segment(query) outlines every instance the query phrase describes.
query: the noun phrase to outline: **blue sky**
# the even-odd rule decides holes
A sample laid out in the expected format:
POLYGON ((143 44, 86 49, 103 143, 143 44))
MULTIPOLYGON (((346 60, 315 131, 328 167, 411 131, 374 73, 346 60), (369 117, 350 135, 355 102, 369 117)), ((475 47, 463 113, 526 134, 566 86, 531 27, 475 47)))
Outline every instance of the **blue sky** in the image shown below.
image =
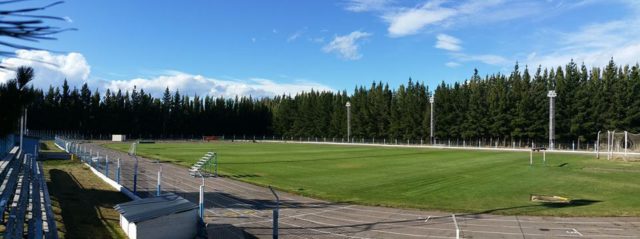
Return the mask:
MULTIPOLYGON (((501 0, 461 1, 342 0, 334 1, 142 1, 111 0, 107 1, 71 0, 46 10, 47 14, 68 17, 69 22, 53 22, 59 26, 80 29, 58 35, 59 40, 36 43, 38 47, 52 51, 18 52, 17 57, 2 59, 6 65, 32 65, 36 70, 38 79, 34 84, 41 86, 56 85, 66 78, 75 86, 87 81, 92 88, 130 89, 135 85, 158 95, 166 86, 191 94, 270 96, 276 94, 297 92, 311 89, 352 91, 356 85, 369 85, 374 81, 387 82, 394 87, 407 82, 409 77, 433 87, 441 82, 462 81, 470 76, 476 67, 482 74, 511 71, 515 62, 535 68, 539 65, 550 67, 566 64, 571 58, 591 66, 602 66, 612 57, 620 64, 636 64, 640 55, 640 16, 640 4, 636 1, 559 0, 545 1, 505 1, 501 0), (38 61, 55 63, 46 66, 38 61)), ((0 72, 0 81, 10 78, 9 74, 0 72)), ((27 1, 25 5, 40 5, 39 1, 27 1)))

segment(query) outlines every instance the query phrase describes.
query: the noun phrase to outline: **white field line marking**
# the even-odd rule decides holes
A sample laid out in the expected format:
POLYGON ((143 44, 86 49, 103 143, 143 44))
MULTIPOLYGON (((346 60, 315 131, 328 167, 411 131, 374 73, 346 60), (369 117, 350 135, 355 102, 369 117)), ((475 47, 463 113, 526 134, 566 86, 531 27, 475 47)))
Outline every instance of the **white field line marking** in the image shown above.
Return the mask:
MULTIPOLYGON (((467 227, 471 227, 492 228, 512 228, 535 229, 539 229, 542 227, 521 226, 496 225, 486 224, 465 223, 464 226, 467 227)), ((601 230, 614 231, 625 231, 625 229, 615 228, 595 228, 591 229, 587 228, 586 229, 582 229, 580 230, 587 231, 597 231, 601 230)), ((571 228, 547 228, 546 229, 554 230, 558 230, 573 229, 571 228)))
MULTIPOLYGON (((294 215, 292 215, 284 217, 280 217, 280 219, 296 218, 297 217, 309 215, 314 215, 323 213, 328 212, 340 210, 344 208, 343 206, 342 208, 338 208, 328 209, 322 211, 306 213, 294 215)), ((241 225, 250 224, 253 222, 246 222, 242 223, 234 224, 235 225, 241 225)), ((260 221, 258 222, 270 222, 273 220, 269 219, 268 220, 260 221)), ((349 207, 351 206, 347 206, 345 207, 349 207)))
MULTIPOLYGON (((362 221, 350 219, 346 219, 329 217, 315 214, 316 215, 311 215, 313 216, 320 217, 331 220, 338 221, 353 222, 351 223, 367 224, 384 223, 386 222, 372 222, 362 221)), ((429 230, 446 231, 450 231, 450 229, 436 228, 427 228, 416 226, 396 225, 394 225, 395 227, 400 228, 407 228, 418 229, 429 230)), ((350 225, 346 225, 343 227, 355 227, 351 225, 350 225)), ((297 216, 294 216, 296 218, 301 219, 303 219, 297 216)), ((374 229, 377 230, 379 229, 374 229)))
MULTIPOLYGON (((411 220, 420 220, 424 217, 420 217, 417 219, 409 218, 405 218, 405 217, 393 219, 388 217, 374 216, 366 214, 358 214, 350 213, 349 210, 355 209, 351 207, 344 207, 343 210, 339 210, 331 211, 329 212, 335 213, 346 214, 351 216, 356 215, 359 217, 363 217, 379 219, 383 220, 381 221, 376 221, 374 222, 383 223, 387 223, 396 221, 401 220, 406 220, 404 221, 411 220), (392 219, 390 222, 389 219, 392 219)), ((428 220, 432 218, 435 220, 435 219, 439 219, 448 218, 447 216, 429 216, 429 219, 426 220, 428 220)))
MULTIPOLYGON (((640 223, 640 221, 631 221, 627 222, 613 221, 588 221, 590 222, 582 221, 584 222, 576 221, 546 221, 526 220, 520 220, 521 222, 528 223, 542 223, 563 224, 611 224, 616 223, 620 224, 631 223, 640 223)), ((473 220, 496 221, 513 222, 518 220, 507 219, 485 218, 460 217, 458 218, 462 218, 466 220, 473 220)))
POLYGON ((574 228, 570 228, 572 229, 569 231, 565 231, 569 234, 576 234, 580 236, 581 237, 584 235, 582 234, 574 228))
POLYGON ((431 217, 432 216, 428 216, 425 220, 424 222, 427 223, 428 221, 431 217))
MULTIPOLYGON (((318 232, 325 234, 329 234, 330 235, 344 237, 348 238, 363 239, 370 239, 365 237, 352 236, 336 233, 335 233, 328 231, 321 230, 310 228, 291 223, 285 223, 285 224, 301 228, 318 232)), ((317 224, 319 223, 311 222, 317 224)), ((305 219, 300 219, 303 220, 305 219)), ((306 219, 305 221, 307 221, 306 219)))
MULTIPOLYGON (((372 229, 373 230, 368 230, 370 231, 383 233, 399 235, 415 237, 425 237, 444 238, 451 238, 453 237, 435 236, 429 236, 412 234, 402 233, 386 231, 382 230, 372 229)), ((335 227, 342 227, 341 225, 337 225, 328 223, 324 223, 308 219, 302 218, 296 218, 296 219, 310 222, 316 224, 335 227)))

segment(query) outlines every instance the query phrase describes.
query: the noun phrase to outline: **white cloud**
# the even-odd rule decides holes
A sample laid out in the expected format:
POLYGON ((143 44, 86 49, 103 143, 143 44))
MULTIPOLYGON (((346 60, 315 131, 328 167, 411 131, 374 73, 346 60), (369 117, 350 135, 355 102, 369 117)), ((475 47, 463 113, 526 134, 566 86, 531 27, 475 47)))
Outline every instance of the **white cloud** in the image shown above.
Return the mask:
POLYGON ((452 68, 454 68, 460 66, 460 63, 456 62, 449 62, 445 63, 446 66, 452 68))
POLYGON ((154 95, 161 95, 167 86, 172 90, 179 90, 182 94, 193 95, 209 95, 216 96, 233 97, 237 95, 241 96, 266 97, 285 94, 293 94, 304 91, 319 90, 334 91, 330 87, 317 83, 305 81, 297 81, 293 83, 277 83, 271 80, 260 78, 253 78, 246 80, 224 80, 174 71, 168 71, 167 74, 150 78, 139 78, 128 80, 118 80, 106 82, 104 87, 113 90, 121 89, 124 90, 131 90, 135 86, 139 89, 143 88, 146 92, 150 92, 154 95))
POLYGON ((372 34, 365 32, 358 31, 354 31, 347 35, 340 36, 336 36, 330 43, 324 46, 323 51, 330 53, 334 53, 338 54, 342 58, 348 60, 359 60, 362 56, 359 52, 359 48, 358 41, 366 38, 372 35, 372 34))
MULTIPOLYGON (((640 17, 634 16, 627 19, 611 21, 587 25, 573 32, 567 32, 552 34, 549 38, 558 39, 556 46, 550 48, 555 50, 547 51, 534 51, 528 54, 525 61, 523 63, 534 66, 553 67, 565 65, 572 59, 578 63, 584 63, 588 66, 600 67, 606 65, 612 56, 617 64, 637 64, 640 60, 640 43, 636 40, 640 38, 640 29, 628 26, 637 26, 640 22, 640 17)), ((640 12, 639 8, 636 12, 640 12)))
POLYGON ((374 11, 386 9, 387 5, 392 1, 388 0, 347 0, 345 9, 349 11, 358 12, 374 11))
POLYGON ((504 57, 498 55, 490 54, 475 54, 455 53, 451 53, 452 57, 459 61, 465 61, 463 62, 474 61, 481 62, 486 64, 493 65, 504 65, 514 63, 504 57))
POLYGON ((456 10, 453 9, 440 7, 438 3, 429 2, 418 8, 405 9, 395 12, 388 13, 383 16, 383 19, 389 23, 388 32, 391 37, 400 37, 415 34, 427 25, 437 23, 442 21, 457 14, 456 10))
POLYGON ((457 25, 466 25, 511 20, 517 18, 539 14, 546 8, 553 8, 547 3, 536 1, 521 1, 489 0, 477 1, 473 0, 461 1, 429 0, 415 6, 408 7, 395 5, 388 1, 382 1, 384 4, 374 0, 366 1, 354 1, 348 1, 346 10, 357 12, 371 11, 376 13, 389 25, 387 30, 390 37, 402 37, 417 34, 429 27, 445 27, 457 25))
MULTIPOLYGON (((50 86, 57 87, 61 86, 63 81, 67 79, 70 86, 79 88, 86 81, 92 89, 99 88, 103 93, 107 89, 115 90, 119 89, 130 90, 135 86, 157 97, 161 96, 167 86, 172 90, 179 90, 182 94, 193 95, 206 95, 230 97, 241 96, 265 97, 284 94, 295 94, 299 92, 312 90, 335 91, 328 86, 304 80, 294 80, 290 83, 279 83, 272 80, 261 78, 251 78, 243 80, 226 80, 174 71, 163 71, 159 76, 141 78, 110 80, 98 79, 90 75, 90 66, 83 55, 79 53, 57 54, 45 51, 32 51, 20 50, 16 52, 16 57, 2 59, 1 64, 8 67, 29 66, 34 68, 35 75, 33 83, 36 88, 46 89, 50 86)), ((0 71, 0 84, 15 77, 15 71, 0 71)))
POLYGON ((292 34, 287 38, 287 42, 291 42, 297 40, 301 35, 302 37, 303 32, 302 31, 298 31, 292 34))
MULTIPOLYGON (((70 85, 80 85, 88 80, 91 70, 91 68, 82 54, 73 52, 66 54, 53 54, 47 51, 25 50, 18 50, 15 57, 3 58, 0 64, 12 68, 16 68, 20 66, 29 66, 34 68, 35 75, 32 85, 43 88, 52 85, 62 85, 63 79, 67 79, 70 85)), ((11 71, 0 71, 0 82, 4 82, 15 77, 15 72, 11 71)))
POLYGON ((463 48, 460 46, 461 42, 459 39, 449 35, 445 34, 438 34, 437 37, 437 41, 435 47, 441 49, 443 49, 449 51, 459 51, 463 48))

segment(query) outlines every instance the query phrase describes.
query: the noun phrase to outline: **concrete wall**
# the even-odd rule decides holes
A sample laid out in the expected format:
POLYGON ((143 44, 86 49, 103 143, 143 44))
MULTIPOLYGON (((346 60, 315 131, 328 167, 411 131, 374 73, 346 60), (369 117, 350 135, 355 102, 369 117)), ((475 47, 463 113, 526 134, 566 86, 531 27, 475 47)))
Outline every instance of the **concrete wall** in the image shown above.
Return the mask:
POLYGON ((114 134, 113 136, 112 134, 112 141, 121 142, 126 141, 126 136, 124 135, 118 135, 114 134))

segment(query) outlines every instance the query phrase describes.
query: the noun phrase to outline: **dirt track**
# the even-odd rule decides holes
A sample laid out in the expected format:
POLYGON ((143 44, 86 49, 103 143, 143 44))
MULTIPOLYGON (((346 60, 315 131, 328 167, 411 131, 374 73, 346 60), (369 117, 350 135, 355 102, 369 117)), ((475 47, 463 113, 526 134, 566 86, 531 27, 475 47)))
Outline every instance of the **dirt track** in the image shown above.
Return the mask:
MULTIPOLYGON (((456 227, 450 213, 362 206, 358 205, 332 203, 282 192, 278 192, 281 200, 279 226, 280 238, 456 238, 456 227)), ((591 218, 576 218, 517 216, 503 216, 487 214, 455 214, 461 238, 549 238, 564 237, 599 238, 640 238, 640 218, 635 217, 591 218)), ((272 210, 275 206, 275 199, 268 188, 261 187, 226 178, 205 178, 205 201, 207 230, 210 238, 271 238, 272 228, 272 210)), ((198 188, 203 179, 191 177, 187 168, 168 164, 162 164, 162 191, 176 193, 198 204, 198 188)), ((133 168, 134 160, 125 153, 90 144, 83 144, 104 155, 109 155, 109 178, 115 178, 116 158, 121 158, 121 184, 128 188, 133 189, 133 168)), ((138 195, 145 197, 154 195, 156 190, 157 173, 161 167, 153 160, 140 158, 137 188, 138 195)), ((97 167, 104 173, 104 163, 97 167)))

